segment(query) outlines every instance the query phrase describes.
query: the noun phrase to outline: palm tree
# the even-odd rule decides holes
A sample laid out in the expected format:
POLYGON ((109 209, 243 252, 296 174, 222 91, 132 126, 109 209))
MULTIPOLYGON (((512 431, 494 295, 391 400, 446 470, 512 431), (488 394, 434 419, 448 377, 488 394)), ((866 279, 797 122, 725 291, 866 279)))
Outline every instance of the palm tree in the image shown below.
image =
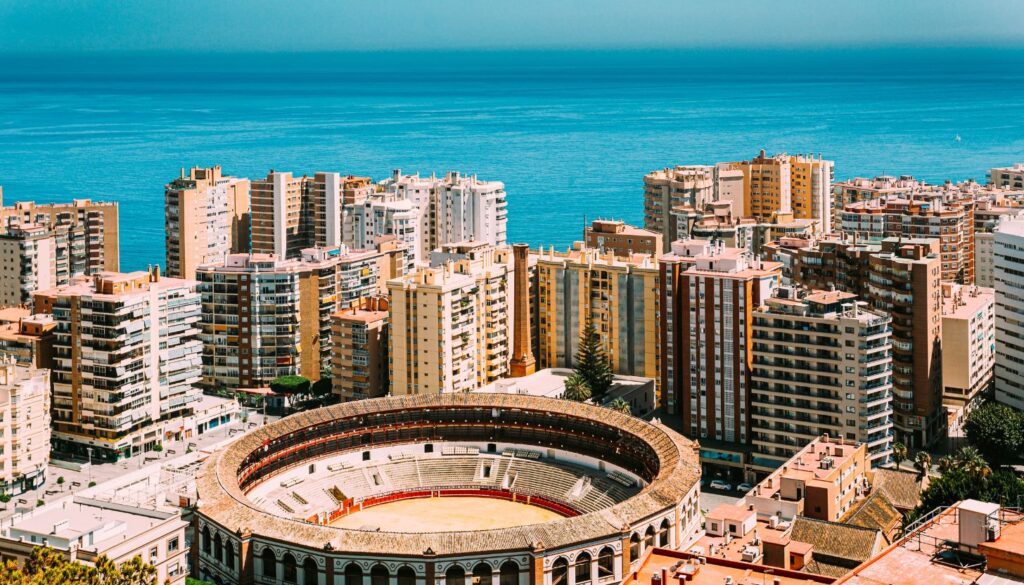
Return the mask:
POLYGON ((988 477, 991 473, 991 469, 987 462, 976 448, 972 447, 964 447, 955 455, 956 463, 972 475, 982 478, 988 477))
POLYGON ((915 457, 915 465, 921 473, 922 476, 927 475, 932 463, 932 458, 930 454, 924 451, 919 451, 915 457))
POLYGON ((893 452, 892 456, 897 468, 899 468, 900 464, 907 458, 908 453, 907 448, 904 444, 900 443, 895 443, 892 448, 893 452))
POLYGON ((611 409, 624 414, 630 415, 632 414, 630 404, 621 398, 616 398, 608 403, 607 407, 611 409))
POLYGON ((574 372, 566 379, 563 397, 565 399, 578 402, 584 402, 591 398, 592 393, 590 387, 584 379, 578 374, 574 372))
POLYGON ((957 462, 955 458, 951 456, 943 456, 937 461, 938 467, 940 472, 944 474, 956 467, 957 462))

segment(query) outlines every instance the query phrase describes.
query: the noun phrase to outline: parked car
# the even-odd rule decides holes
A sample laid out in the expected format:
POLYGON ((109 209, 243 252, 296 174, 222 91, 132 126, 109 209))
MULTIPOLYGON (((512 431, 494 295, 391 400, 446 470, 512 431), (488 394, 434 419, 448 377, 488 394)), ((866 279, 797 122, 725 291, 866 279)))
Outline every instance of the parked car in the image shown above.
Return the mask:
POLYGON ((732 491, 733 487, 732 485, 724 480, 716 479, 711 482, 710 487, 714 489, 726 491, 732 491))
POLYGON ((746 493, 750 491, 754 487, 750 484, 745 482, 740 484, 736 487, 736 491, 742 493, 746 493))

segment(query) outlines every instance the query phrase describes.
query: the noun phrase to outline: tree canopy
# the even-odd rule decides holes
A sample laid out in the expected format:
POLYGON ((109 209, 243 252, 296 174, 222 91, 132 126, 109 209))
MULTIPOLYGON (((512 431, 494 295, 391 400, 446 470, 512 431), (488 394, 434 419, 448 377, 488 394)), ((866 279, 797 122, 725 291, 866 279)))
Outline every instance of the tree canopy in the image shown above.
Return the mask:
POLYGON ((563 397, 568 400, 579 402, 584 402, 591 398, 592 393, 590 388, 586 381, 578 373, 574 372, 567 377, 563 397))
POLYGON ((588 318, 583 331, 580 336, 579 345, 576 356, 576 362, 574 370, 587 384, 595 400, 600 401, 608 392, 612 385, 614 376, 609 359, 602 346, 601 338, 592 320, 588 318))
POLYGON ((304 395, 309 393, 311 385, 310 380, 304 376, 292 375, 280 376, 272 380, 269 384, 270 389, 276 393, 280 393, 304 395))
POLYGON ((144 562, 137 556, 119 566, 104 556, 98 558, 95 566, 69 561, 63 553, 48 547, 35 547, 22 567, 14 559, 0 564, 0 585, 49 585, 59 583, 63 585, 156 585, 156 568, 144 562))
POLYGON ((621 398, 616 398, 610 402, 607 407, 613 410, 620 412, 631 416, 632 412, 630 404, 621 398))
POLYGON ((1024 417, 1015 410, 999 403, 988 402, 973 411, 968 415, 964 428, 969 442, 978 449, 988 462, 997 466, 1010 464, 1018 459, 1024 444, 1024 417))

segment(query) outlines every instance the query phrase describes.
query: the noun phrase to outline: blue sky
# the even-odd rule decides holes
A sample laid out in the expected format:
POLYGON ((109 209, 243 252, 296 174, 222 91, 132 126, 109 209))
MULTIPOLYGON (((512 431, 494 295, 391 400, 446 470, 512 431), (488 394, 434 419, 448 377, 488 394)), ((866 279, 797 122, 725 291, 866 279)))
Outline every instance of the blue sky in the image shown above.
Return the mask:
POLYGON ((385 0, 0 0, 0 52, 17 53, 97 51, 194 51, 198 52, 465 49, 570 49, 760 47, 997 46, 1024 47, 1024 2, 1015 0, 385 0))

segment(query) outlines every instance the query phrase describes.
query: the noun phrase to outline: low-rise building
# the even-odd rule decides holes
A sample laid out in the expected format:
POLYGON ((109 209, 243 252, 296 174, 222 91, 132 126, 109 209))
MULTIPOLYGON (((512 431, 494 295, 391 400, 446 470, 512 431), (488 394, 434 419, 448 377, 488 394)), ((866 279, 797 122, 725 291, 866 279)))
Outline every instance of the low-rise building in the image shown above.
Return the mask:
MULTIPOLYGON (((522 377, 497 380, 476 390, 478 392, 487 392, 511 394, 524 394, 554 398, 564 398, 566 380, 574 371, 566 368, 547 368, 522 377)), ((657 406, 655 390, 655 379, 617 374, 613 378, 612 384, 608 392, 603 398, 603 404, 607 405, 611 401, 621 399, 630 405, 631 413, 638 417, 645 417, 651 414, 657 406)))
POLYGON ((179 512, 148 508, 79 496, 74 496, 27 513, 0 528, 0 559, 24 562, 36 547, 45 546, 58 551, 72 561, 93 565, 102 555, 118 565, 136 557, 156 568, 155 582, 160 584, 183 585, 188 574, 187 548, 185 534, 188 523, 182 520, 179 512))
POLYGON ((12 356, 19 365, 49 369, 53 367, 56 322, 50 314, 31 314, 30 309, 12 308, 4 311, 17 311, 21 314, 14 320, 0 323, 0 356, 12 356))
POLYGON ((660 254, 662 250, 662 234, 627 224, 622 221, 606 220, 594 220, 589 227, 585 228, 584 243, 587 248, 595 249, 602 253, 609 252, 613 253, 617 256, 629 257, 635 254, 645 254, 653 256, 660 254))
POLYGON ((0 494, 17 495, 40 486, 45 482, 50 449, 50 370, 17 365, 13 357, 0 358, 0 494))
POLYGON ((999 187, 1008 187, 1018 189, 1024 189, 1024 163, 1017 163, 1011 166, 992 168, 988 174, 988 184, 999 187))

